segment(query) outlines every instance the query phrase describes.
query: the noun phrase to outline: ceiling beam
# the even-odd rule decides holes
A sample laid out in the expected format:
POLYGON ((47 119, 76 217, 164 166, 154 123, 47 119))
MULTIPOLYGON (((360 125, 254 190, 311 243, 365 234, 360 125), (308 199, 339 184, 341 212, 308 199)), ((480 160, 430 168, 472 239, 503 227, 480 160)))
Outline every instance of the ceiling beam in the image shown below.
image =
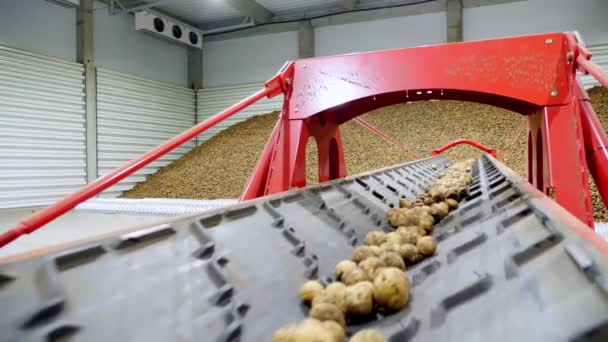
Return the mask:
POLYGON ((252 18, 258 23, 268 23, 273 15, 274 14, 254 0, 226 0, 226 3, 238 10, 243 16, 247 16, 252 18))

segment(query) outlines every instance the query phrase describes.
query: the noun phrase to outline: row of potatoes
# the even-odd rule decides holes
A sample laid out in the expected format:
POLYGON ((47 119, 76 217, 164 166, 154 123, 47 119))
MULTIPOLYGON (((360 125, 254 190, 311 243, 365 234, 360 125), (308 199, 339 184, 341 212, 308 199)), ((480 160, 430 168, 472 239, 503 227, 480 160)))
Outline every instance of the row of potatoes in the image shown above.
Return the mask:
MULTIPOLYGON (((309 318, 297 324, 289 324, 277 330, 273 336, 273 342, 345 342, 346 317, 359 320, 367 318, 373 319, 375 312, 393 312, 401 309, 409 303, 411 283, 405 272, 407 267, 435 254, 437 243, 431 235, 434 225, 448 215, 449 211, 458 208, 459 201, 468 196, 468 186, 472 180, 470 173, 473 160, 453 164, 441 173, 436 181, 412 203, 404 198, 399 201, 399 208, 391 209, 387 212, 387 220, 394 230, 387 233, 381 230, 370 231, 366 236, 365 243, 354 248, 351 260, 343 260, 336 265, 334 275, 336 280, 325 287, 318 281, 307 281, 300 289, 299 294, 301 301, 310 306, 309 318)), ((366 329, 358 332, 350 338, 350 342, 375 342, 386 341, 378 331, 372 329, 366 329)))

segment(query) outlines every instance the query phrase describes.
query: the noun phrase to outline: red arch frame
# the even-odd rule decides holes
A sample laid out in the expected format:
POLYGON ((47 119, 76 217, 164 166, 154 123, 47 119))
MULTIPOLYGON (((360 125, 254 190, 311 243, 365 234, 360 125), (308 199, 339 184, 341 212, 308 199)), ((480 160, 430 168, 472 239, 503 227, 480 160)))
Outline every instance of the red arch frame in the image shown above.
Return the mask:
MULTIPOLYGON (((280 118, 240 199, 249 199, 305 185, 305 146, 309 137, 316 138, 319 151, 319 182, 346 176, 346 170, 339 130, 339 125, 371 110, 402 102, 434 99, 472 101, 501 107, 528 116, 530 134, 529 155, 529 181, 547 194, 550 188, 554 189, 557 202, 588 225, 593 226, 592 214, 579 100, 584 92, 576 79, 577 60, 589 55, 576 41, 571 33, 551 33, 511 38, 411 48, 298 60, 287 64, 266 86, 280 89, 284 96, 284 105, 280 118), (328 143, 332 138, 337 142, 339 153, 337 158, 330 158, 328 143), (329 174, 330 164, 340 172, 329 174)), ((605 152, 603 157, 608 164, 605 152)))

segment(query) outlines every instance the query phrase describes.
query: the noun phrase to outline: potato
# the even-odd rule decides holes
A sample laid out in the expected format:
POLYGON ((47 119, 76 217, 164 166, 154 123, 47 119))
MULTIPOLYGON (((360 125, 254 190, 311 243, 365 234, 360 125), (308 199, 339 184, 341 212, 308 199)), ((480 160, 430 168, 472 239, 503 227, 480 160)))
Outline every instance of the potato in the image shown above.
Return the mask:
POLYGON ((418 224, 418 218, 417 214, 414 210, 402 208, 397 210, 399 211, 391 218, 393 219, 388 223, 394 227, 403 226, 414 225, 418 224))
POLYGON ((408 208, 412 207, 412 203, 408 200, 404 198, 401 198, 399 201, 399 207, 402 208, 408 208))
POLYGON ((455 200, 451 198, 449 198, 444 202, 449 206, 450 210, 452 210, 457 209, 459 205, 458 201, 455 200))
POLYGON ((398 209, 394 208, 390 208, 392 209, 388 209, 386 213, 386 220, 390 222, 391 220, 398 211, 398 209))
POLYGON ((338 323, 334 321, 324 321, 320 323, 326 328, 326 329, 332 333, 335 342, 344 342, 345 340, 345 332, 343 327, 338 323))
POLYGON ((401 234, 400 234, 397 232, 391 232, 387 234, 386 235, 386 242, 397 244, 397 245, 403 243, 401 234))
POLYGON ((354 335, 351 337, 350 342, 385 342, 385 340, 381 333, 376 330, 370 329, 365 329, 358 332, 354 335))
POLYGON ((351 286, 347 287, 346 292, 346 297, 347 311, 346 311, 348 315, 367 315, 371 313, 373 308, 373 285, 368 281, 364 282, 361 282, 351 286))
POLYGON ((399 248, 398 247, 399 245, 394 243, 388 242, 381 245, 380 248, 382 251, 381 255, 383 252, 390 251, 398 252, 399 248))
POLYGON ((387 267, 394 267, 398 268, 402 270, 405 270, 405 265, 403 259, 399 253, 391 251, 387 251, 381 255, 380 259, 382 263, 383 264, 387 267))
POLYGON ((419 227, 422 228, 423 232, 419 232, 420 235, 426 235, 430 232, 432 231, 434 223, 434 218, 430 215, 424 215, 420 217, 420 220, 419 227))
POLYGON ((347 285, 353 285, 359 282, 369 280, 368 273, 359 267, 354 267, 356 268, 353 268, 347 272, 342 276, 342 281, 347 285))
POLYGON ((424 197, 422 200, 423 204, 426 205, 430 206, 431 205, 435 203, 436 202, 432 199, 434 198, 428 197, 424 197))
POLYGON ((374 299, 378 305, 386 310, 394 311, 402 308, 409 302, 409 292, 411 284, 402 270, 394 267, 386 267, 378 270, 377 274, 373 282, 374 288, 374 299))
POLYGON ((461 200, 467 198, 469 195, 469 189, 465 186, 461 186, 463 187, 459 187, 458 190, 459 197, 461 200))
POLYGON ((334 275, 337 280, 339 280, 342 276, 345 273, 349 270, 355 267, 358 267, 356 263, 350 260, 343 260, 337 264, 334 271, 334 275))
POLYGON ((334 342, 335 338, 331 330, 327 329, 319 320, 315 319, 306 319, 301 323, 297 325, 289 342, 303 342, 307 341, 324 342, 334 342))
POLYGON ((407 230, 409 231, 402 232, 401 235, 403 243, 416 244, 418 240, 421 236, 416 232, 412 230, 407 230))
POLYGON ((289 324, 280 328, 274 333, 272 338, 272 342, 289 342, 294 341, 295 330, 299 327, 295 324, 289 324))
POLYGON ((337 306, 333 304, 329 303, 320 303, 313 305, 309 313, 309 317, 314 318, 322 322, 328 320, 337 322, 339 324, 344 327, 345 325, 345 320, 343 311, 337 306))
POLYGON ((365 271, 368 276, 369 279, 373 279, 375 277, 375 273, 378 268, 385 266, 379 257, 372 256, 360 262, 358 266, 365 271))
MULTIPOLYGON (((410 226, 406 227, 398 227, 397 231, 402 234, 405 232, 412 232, 416 233, 421 236, 427 235, 427 231, 422 227, 420 226, 410 226)), ((406 243, 405 240, 404 243, 406 243)))
POLYGON ((407 262, 411 264, 413 264, 419 261, 421 257, 417 247, 415 245, 409 244, 404 244, 400 246, 400 248, 399 252, 402 258, 407 262))
POLYGON ((355 263, 358 263, 362 261, 371 256, 374 256, 374 252, 370 247, 370 246, 361 245, 356 247, 355 248, 353 252, 352 259, 355 263))
POLYGON ((373 245, 378 246, 387 241, 387 235, 384 231, 375 230, 367 233, 366 238, 366 244, 369 245, 373 245))
POLYGON ((312 302, 315 296, 319 295, 324 290, 323 286, 319 281, 315 281, 311 280, 304 283, 300 289, 299 294, 300 298, 303 302, 308 303, 312 302))
POLYGON ((434 200, 433 201, 437 203, 445 200, 445 198, 447 191, 444 186, 439 186, 430 191, 429 193, 430 197, 434 200))
POLYGON ((438 222, 442 220, 448 214, 449 210, 449 208, 445 202, 441 202, 435 204, 431 206, 431 209, 430 214, 432 215, 436 222, 438 222))
POLYGON ((377 256, 381 255, 382 251, 381 247, 377 246, 373 245, 375 246, 369 246, 369 250, 372 252, 373 256, 377 256))
POLYGON ((425 236, 421 238, 417 242, 416 246, 421 254, 427 256, 433 255, 434 254, 436 250, 437 244, 436 240, 432 237, 430 236, 425 236))
POLYGON ((339 307, 342 311, 346 311, 345 295, 346 287, 343 283, 337 282, 333 282, 327 286, 322 293, 314 297, 312 301, 312 306, 316 305, 320 303, 328 303, 333 304, 339 307))

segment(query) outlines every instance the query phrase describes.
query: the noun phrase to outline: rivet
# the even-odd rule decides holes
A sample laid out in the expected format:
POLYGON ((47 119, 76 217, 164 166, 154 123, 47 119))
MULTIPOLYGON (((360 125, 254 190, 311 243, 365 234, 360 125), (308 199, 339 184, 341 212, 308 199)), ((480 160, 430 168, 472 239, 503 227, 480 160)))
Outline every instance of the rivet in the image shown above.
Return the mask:
POLYGON ((551 92, 551 96, 556 97, 558 95, 558 91, 555 89, 554 88, 551 92))
POLYGON ((550 38, 549 38, 545 40, 545 43, 548 44, 552 44, 553 42, 554 41, 550 38))
POLYGON ((567 60, 570 62, 572 62, 574 58, 574 53, 571 51, 570 50, 567 54, 567 60))
POLYGON ((296 112, 300 111, 299 110, 296 106, 295 111, 296 112))

